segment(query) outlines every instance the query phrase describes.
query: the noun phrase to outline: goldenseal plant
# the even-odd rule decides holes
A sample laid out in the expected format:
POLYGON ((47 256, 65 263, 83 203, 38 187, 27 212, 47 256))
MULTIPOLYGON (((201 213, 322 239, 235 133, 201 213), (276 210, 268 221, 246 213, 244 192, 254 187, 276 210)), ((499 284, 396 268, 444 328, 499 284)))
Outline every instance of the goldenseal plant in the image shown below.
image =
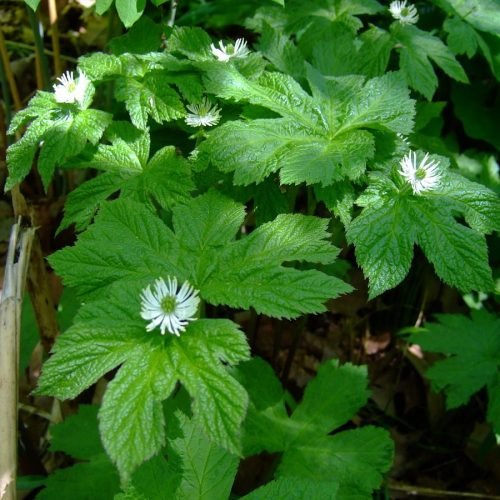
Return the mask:
MULTIPOLYGON (((488 16, 464 12, 459 2, 440 2, 426 13, 425 30, 418 28, 419 12, 408 2, 288 1, 242 2, 238 9, 227 9, 227 1, 213 0, 209 13, 199 2, 173 3, 168 22, 149 4, 151 18, 142 16, 143 3, 117 2, 116 13, 130 31, 109 42, 109 52, 96 52, 80 57, 77 67, 56 79, 51 92, 39 91, 11 122, 8 134, 21 136, 7 150, 7 190, 39 175, 47 195, 66 201, 59 232, 67 231, 74 244, 59 248, 47 260, 66 288, 73 290, 80 306, 71 326, 58 338, 43 368, 35 394, 72 399, 106 377, 106 390, 98 409, 83 412, 81 419, 92 418, 98 445, 91 456, 75 453, 79 467, 96 467, 101 477, 114 477, 110 498, 205 498, 230 499, 240 459, 267 453, 277 457, 269 476, 272 480, 247 498, 372 498, 391 466, 394 448, 387 431, 370 425, 354 428, 351 421, 369 399, 367 368, 325 359, 295 402, 288 391, 294 349, 282 344, 275 324, 287 319, 298 343, 311 314, 325 314, 320 320, 331 324, 331 312, 344 317, 343 297, 353 291, 353 275, 370 312, 396 297, 427 297, 427 290, 448 286, 462 293, 494 294, 498 263, 488 252, 500 229, 499 185, 494 163, 498 140, 472 109, 486 109, 488 84, 499 77, 488 16), (256 335, 269 331, 270 340, 255 342, 256 335), (260 354, 275 360, 272 367, 255 355, 260 354), (371 300, 398 286, 397 293, 371 300), (261 348, 275 343, 273 355, 261 348)), ((492 363, 487 377, 452 403, 464 402, 476 388, 496 389, 496 364, 492 363)), ((453 387, 437 368, 428 374, 439 387, 453 387)), ((454 354, 423 336, 422 346, 454 354)), ((428 304, 399 304, 410 315, 428 304)), ((113 2, 97 1, 96 12, 104 12, 113 2)), ((489 346, 471 361, 489 359, 489 346)), ((457 363, 468 357, 461 350, 450 362, 457 363)), ((338 321, 339 332, 353 321, 338 321)), ((88 493, 85 484, 72 489, 88 493)))

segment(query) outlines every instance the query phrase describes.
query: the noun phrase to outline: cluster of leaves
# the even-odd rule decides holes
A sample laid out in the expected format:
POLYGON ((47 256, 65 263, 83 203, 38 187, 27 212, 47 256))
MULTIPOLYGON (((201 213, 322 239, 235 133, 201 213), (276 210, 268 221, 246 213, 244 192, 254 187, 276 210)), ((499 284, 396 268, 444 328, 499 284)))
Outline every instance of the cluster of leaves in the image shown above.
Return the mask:
POLYGON ((470 318, 460 315, 445 314, 437 316, 439 323, 427 323, 424 329, 415 333, 410 337, 411 341, 417 343, 427 351, 445 354, 447 359, 436 362, 426 373, 436 391, 444 391, 448 408, 455 408, 468 402, 472 395, 486 387, 488 395, 488 406, 487 419, 493 426, 496 433, 500 435, 500 320, 497 316, 481 310, 473 311, 470 318))
MULTIPOLYGON (((337 362, 327 362, 321 366, 316 377, 307 386, 302 402, 288 416, 287 403, 292 402, 269 365, 258 357, 239 365, 233 374, 249 393, 250 405, 244 425, 243 456, 248 457, 264 451, 279 454, 279 463, 273 481, 240 498, 251 500, 270 498, 301 498, 305 496, 319 499, 368 498, 392 463, 393 445, 387 431, 374 427, 346 430, 330 434, 344 425, 367 400, 366 369, 350 365, 338 366, 337 362)), ((164 409, 169 436, 157 455, 144 463, 134 472, 120 494, 118 477, 100 442, 97 423, 98 407, 80 405, 79 414, 52 428, 51 451, 62 451, 80 460, 76 465, 59 471, 49 477, 40 498, 52 499, 71 491, 74 499, 85 498, 94 492, 104 498, 133 499, 195 498, 228 499, 237 472, 238 456, 217 444, 207 433, 202 423, 191 415, 188 396, 181 390, 164 409), (94 479, 91 490, 85 485, 91 475, 94 479)), ((121 419, 117 427, 123 431, 129 425, 121 419)), ((133 443, 140 446, 136 453, 143 452, 137 439, 133 443)))
MULTIPOLYGON (((326 311, 325 302, 352 289, 333 273, 338 250, 330 242, 329 224, 341 229, 368 279, 371 299, 401 283, 410 271, 415 244, 420 247, 442 281, 465 292, 494 290, 486 236, 500 229, 500 203, 494 183, 468 178, 445 141, 438 137, 444 103, 430 102, 438 89, 436 66, 458 84, 468 84, 468 77, 454 54, 483 55, 493 75, 500 75, 492 37, 499 24, 489 23, 489 2, 484 2, 470 17, 458 0, 440 0, 435 4, 448 16, 443 25, 448 45, 437 35, 389 18, 387 9, 375 0, 253 1, 228 13, 228 0, 212 2, 209 22, 203 1, 180 17, 186 24, 195 18, 214 25, 242 24, 241 14, 259 39, 254 52, 222 62, 210 51, 211 36, 199 27, 181 26, 168 30, 164 49, 160 50, 163 28, 142 15, 146 2, 115 1, 120 19, 133 29, 110 43, 111 54, 97 53, 81 58, 78 69, 90 79, 85 96, 76 103, 58 103, 53 93, 39 92, 13 120, 8 133, 25 132, 8 150, 8 190, 28 176, 35 158, 44 185, 47 189, 58 167, 98 171, 68 196, 60 231, 73 225, 80 234, 77 243, 50 256, 51 266, 84 302, 71 328, 58 340, 44 368, 37 392, 72 399, 113 369, 117 369, 98 414, 102 443, 126 487, 121 498, 157 498, 151 477, 161 475, 177 498, 203 496, 212 488, 214 498, 228 497, 239 457, 266 452, 282 454, 275 480, 247 498, 299 495, 317 498, 368 498, 390 465, 392 448, 385 432, 371 427, 328 434, 345 424, 366 401, 366 374, 361 368, 325 363, 307 389, 302 402, 292 410, 279 383, 264 362, 251 358, 247 341, 237 325, 227 319, 202 318, 189 324, 180 338, 146 333, 140 314, 140 291, 159 277, 174 276, 195 286, 204 303, 246 309, 282 319, 326 311), (400 160, 412 149, 421 161, 426 150, 439 165, 439 188, 416 195, 399 172, 400 160), (207 96, 223 110, 220 126, 195 132, 184 122, 190 104, 202 102, 207 96), (106 111, 90 107, 101 90, 109 93, 114 106, 106 111), (312 216, 318 206, 327 207, 333 218, 312 216), (201 455, 211 464, 200 479, 201 455), (192 406, 179 404, 182 393, 192 406), (247 217, 244 202, 254 209, 247 217)), ((435 342, 437 326, 429 326, 430 336, 418 337, 424 347, 457 355, 428 373, 439 389, 450 384, 449 374, 464 352, 452 349, 449 334, 435 342)), ((449 405, 459 404, 486 383, 490 392, 497 386, 490 363, 463 392, 449 386, 449 405)), ((94 464, 96 450, 72 454, 94 464)), ((479 357, 491 355, 494 341, 489 337, 479 357)), ((97 0, 98 13, 111 8, 112 0, 97 0)), ((490 420, 497 422, 498 404, 492 398, 490 420)))

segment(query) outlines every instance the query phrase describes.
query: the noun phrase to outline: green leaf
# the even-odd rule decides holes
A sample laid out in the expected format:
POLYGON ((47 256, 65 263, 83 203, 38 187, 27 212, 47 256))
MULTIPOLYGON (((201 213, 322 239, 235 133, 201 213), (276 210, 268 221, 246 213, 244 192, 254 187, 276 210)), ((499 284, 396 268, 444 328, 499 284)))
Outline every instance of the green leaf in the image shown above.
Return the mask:
POLYGON ((284 454, 278 470, 279 476, 288 477, 301 477, 319 481, 323 481, 326 476, 335 480, 340 486, 338 494, 338 498, 345 498, 346 494, 354 495, 358 498, 368 498, 374 489, 379 487, 383 479, 382 474, 388 471, 392 465, 394 446, 387 431, 376 427, 368 426, 363 428, 341 432, 332 436, 318 437, 300 445, 286 450, 284 454))
POLYGON ((131 26, 140 18, 145 8, 146 0, 115 0, 115 3, 118 14, 125 27, 129 28, 131 26))
POLYGON ((482 233, 488 234, 494 231, 500 231, 500 197, 493 191, 478 183, 470 181, 461 175, 450 172, 445 182, 442 183, 441 191, 456 203, 458 208, 464 215, 467 223, 474 229, 482 233))
POLYGON ((417 231, 417 241, 429 260, 433 264, 437 274, 442 280, 464 292, 475 290, 489 291, 493 289, 493 282, 490 268, 488 262, 488 252, 485 238, 480 233, 457 222, 449 213, 449 207, 422 199, 422 203, 414 204, 412 219, 417 231))
POLYGON ((45 132, 38 162, 38 167, 45 189, 47 189, 52 178, 56 167, 64 165, 68 159, 82 152, 88 141, 95 146, 104 132, 105 128, 111 123, 111 115, 102 111, 90 109, 86 109, 77 113, 74 117, 52 127, 45 132))
POLYGON ((372 427, 368 427, 340 433, 330 436, 331 431, 347 422, 368 399, 366 369, 348 364, 341 366, 335 361, 326 362, 320 367, 317 377, 307 385, 303 400, 289 418, 284 402, 284 394, 271 368, 262 361, 254 359, 237 367, 238 378, 249 392, 251 402, 245 424, 245 446, 251 454, 265 450, 271 453, 283 452, 282 460, 278 468, 278 475, 286 479, 297 477, 321 483, 327 478, 339 485, 339 498, 345 498, 347 492, 365 498, 380 485, 382 478, 381 474, 391 468, 393 445, 386 431, 372 427))
POLYGON ((447 408, 454 408, 468 402, 471 396, 483 387, 487 386, 491 406, 493 402, 493 413, 489 413, 491 422, 495 424, 496 431, 500 431, 497 406, 497 396, 494 390, 498 385, 498 375, 500 368, 500 339, 498 335, 500 324, 498 317, 484 311, 472 311, 470 318, 460 315, 437 315, 438 323, 426 323, 425 329, 412 335, 410 341, 419 344, 424 350, 446 354, 448 358, 437 362, 426 372, 426 376, 430 379, 435 390, 442 390, 446 393, 447 408))
POLYGON ((456 54, 467 54, 468 58, 472 58, 476 52, 478 47, 478 39, 475 30, 467 23, 456 17, 446 19, 443 25, 444 30, 448 33, 447 42, 450 49, 456 54))
POLYGON ((462 124, 467 135, 473 138, 483 140, 487 142, 497 149, 500 149, 500 138, 496 128, 496 122, 495 117, 500 110, 500 103, 494 99, 491 98, 492 94, 481 82, 474 82, 469 86, 455 84, 451 88, 451 100, 453 104, 454 112, 462 124))
POLYGON ((247 308, 251 306, 264 313, 281 317, 295 317, 306 312, 317 312, 325 310, 323 303, 328 299, 349 291, 351 287, 337 278, 315 270, 302 271, 280 265, 285 261, 333 262, 339 250, 327 244, 326 220, 297 215, 280 215, 275 221, 262 225, 247 238, 237 241, 231 241, 244 219, 243 207, 214 192, 210 192, 193 200, 184 206, 178 205, 173 208, 173 223, 175 234, 142 205, 125 200, 105 204, 90 229, 81 235, 77 245, 60 251, 50 257, 51 264, 63 277, 66 284, 79 287, 80 293, 104 297, 107 289, 116 281, 136 281, 144 286, 160 276, 174 275, 181 280, 187 279, 199 289, 202 297, 212 303, 247 308))
POLYGON ((134 278, 141 279, 145 282, 152 281, 162 275, 175 275, 183 279, 183 274, 177 266, 179 246, 172 232, 144 206, 129 200, 119 200, 115 202, 103 204, 94 224, 79 237, 78 244, 74 247, 67 247, 48 258, 52 265, 64 278, 65 283, 69 286, 78 286, 80 294, 99 291, 105 296, 104 290, 117 280, 134 278), (127 241, 127 245, 123 245, 122 241, 127 241))
POLYGON ((142 16, 132 27, 127 33, 121 36, 111 39, 108 45, 114 55, 119 55, 124 53, 145 54, 150 52, 159 50, 161 43, 161 36, 163 32, 162 26, 154 22, 147 16, 142 16))
POLYGON ((100 15, 104 14, 111 6, 113 2, 113 0, 96 0, 96 12, 99 16, 100 15))
POLYGON ((79 59, 79 68, 92 80, 100 80, 112 75, 120 75, 124 73, 124 69, 120 58, 110 54, 105 54, 100 52, 96 52, 91 54, 86 54, 79 59))
POLYGON ((44 363, 43 370, 35 393, 44 394, 50 394, 61 399, 72 399, 85 389, 89 387, 101 377, 122 363, 128 356, 133 354, 137 342, 131 334, 132 329, 115 332, 108 328, 98 328, 87 327, 81 323, 73 326, 63 335, 59 337, 52 350, 53 355, 44 363))
POLYGON ((460 82, 468 83, 468 78, 459 62, 455 58, 451 50, 438 38, 409 24, 393 23, 390 28, 393 36, 401 46, 400 51, 400 67, 408 82, 411 87, 424 95, 430 101, 438 85, 437 78, 429 61, 430 58, 450 77, 460 82))
POLYGON ((182 479, 180 485, 175 493, 175 498, 180 500, 197 498, 209 500, 218 500, 224 498, 229 498, 234 478, 236 474, 239 461, 237 456, 231 454, 209 441, 200 426, 194 423, 178 411, 177 415, 183 435, 170 443, 171 450, 176 453, 175 459, 181 461, 182 479))
POLYGON ((34 11, 36 11, 38 6, 40 2, 40 0, 25 0, 26 4, 34 11))
POLYGON ((385 73, 389 62, 390 56, 394 43, 388 32, 375 26, 370 26, 370 28, 362 33, 359 38, 362 44, 358 51, 356 60, 359 72, 370 77, 381 76, 385 73))
POLYGON ((104 301, 95 301, 84 306, 75 325, 56 342, 53 355, 44 366, 37 393, 52 394, 62 398, 73 397, 116 366, 123 363, 116 376, 108 386, 99 415, 101 436, 106 450, 119 469, 122 479, 126 479, 139 464, 157 452, 165 442, 164 421, 162 403, 170 394, 179 380, 192 397, 194 417, 210 440, 235 454, 239 453, 239 430, 246 411, 247 399, 245 391, 227 372, 225 366, 234 364, 249 357, 249 349, 244 336, 233 322, 226 320, 200 320, 190 323, 181 337, 170 336, 166 337, 145 332, 145 323, 139 316, 140 307, 139 286, 135 284, 124 287, 119 284, 110 289, 104 301))
POLYGON ((100 439, 97 422, 98 406, 80 405, 77 414, 68 417, 64 422, 51 426, 50 431, 52 437, 50 447, 52 452, 57 451, 62 451, 74 457, 89 461, 82 463, 78 463, 67 468, 57 470, 48 477, 45 482, 46 488, 36 496, 46 500, 55 500, 62 497, 73 497, 79 500, 87 499, 89 495, 95 498, 112 498, 115 493, 119 491, 119 478, 115 468, 105 454, 100 439))
POLYGON ((167 500, 169 494, 176 491, 181 479, 180 473, 174 469, 172 457, 167 461, 163 455, 159 454, 142 464, 134 473, 130 482, 123 488, 126 493, 121 496, 115 496, 114 499, 131 500, 167 500))
POLYGON ((280 477, 242 497, 242 500, 266 500, 270 499, 277 500, 301 500, 307 498, 313 498, 316 500, 333 500, 337 499, 338 483, 331 481, 314 481, 300 477, 280 477))
POLYGON ((305 75, 305 61, 303 56, 300 51, 293 42, 279 31, 274 29, 269 24, 264 23, 263 32, 259 44, 259 49, 264 56, 273 63, 274 66, 280 71, 288 74, 297 80, 302 79, 305 75))
POLYGON ((450 5, 456 14, 480 31, 484 31, 499 35, 500 35, 500 14, 498 8, 498 3, 494 0, 482 0, 480 3, 472 0, 446 0, 446 3, 450 5))
POLYGON ((210 46, 212 41, 209 35, 202 29, 198 27, 184 27, 175 26, 172 31, 171 35, 169 36, 167 45, 169 52, 182 54, 192 60, 214 60, 210 50, 210 46))
POLYGON ((74 457, 79 459, 88 460, 104 452, 98 431, 97 420, 98 407, 94 405, 80 405, 78 408, 78 413, 69 417, 64 421, 50 427, 51 441, 50 445, 51 451, 61 451, 74 457))
POLYGON ((117 100, 124 103, 134 126, 141 129, 147 128, 148 116, 160 124, 166 121, 170 121, 181 117, 185 115, 185 110, 176 91, 171 88, 169 84, 169 80, 161 71, 149 71, 141 81, 135 78, 127 77, 118 78, 116 82, 115 95, 117 100))
POLYGON ((64 208, 64 216, 58 229, 59 232, 74 224, 76 232, 80 232, 88 226, 96 214, 98 206, 116 191, 118 184, 122 179, 113 173, 105 173, 85 182, 69 193, 64 208))
POLYGON ((52 474, 48 478, 45 482, 46 488, 41 491, 37 494, 37 499, 46 500, 57 500, 63 498, 71 498, 77 500, 86 500, 89 498, 113 498, 115 494, 119 492, 119 478, 115 468, 103 452, 99 457, 94 458, 91 462, 85 463, 78 463, 68 468, 58 469, 52 474))
POLYGON ((214 91, 221 97, 248 101, 281 114, 283 118, 228 122, 212 132, 207 140, 199 146, 200 152, 224 172, 235 172, 234 180, 235 184, 248 184, 261 181, 274 172, 279 170, 282 183, 301 183, 329 185, 343 179, 356 179, 364 173, 367 161, 375 155, 375 139, 370 130, 388 130, 405 134, 409 133, 413 124, 414 104, 401 76, 393 73, 367 81, 361 76, 327 79, 314 70, 307 69, 314 97, 309 96, 298 84, 289 77, 273 73, 264 75, 256 82, 248 81, 234 69, 211 74, 214 83, 214 91))
POLYGON ((207 194, 192 201, 188 204, 177 208, 175 212, 174 226, 176 234, 182 241, 182 245, 188 248, 194 255, 200 255, 210 247, 222 247, 227 244, 233 239, 243 223, 245 215, 244 207, 230 199, 218 195, 214 190, 207 194))
POLYGON ((347 230, 346 236, 350 242, 354 244, 356 253, 356 258, 369 280, 369 294, 372 298, 397 285, 402 281, 409 271, 413 257, 413 247, 415 239, 415 232, 411 218, 404 204, 396 200, 379 207, 368 207, 351 223, 347 230))
POLYGON ((481 233, 493 230, 499 223, 499 201, 494 193, 455 174, 443 171, 439 188, 427 194, 416 196, 409 193, 409 186, 405 183, 399 188, 382 176, 373 176, 369 187, 356 203, 365 207, 359 216, 350 223, 347 232, 348 241, 355 245, 357 259, 370 281, 370 298, 374 297, 400 283, 409 271, 413 254, 413 243, 418 244, 434 267, 438 276, 447 283, 465 292, 473 290, 490 291, 493 287, 485 238, 481 233), (456 221, 457 214, 463 214, 472 229, 456 221))
POLYGON ((9 172, 9 176, 5 185, 6 192, 11 189, 28 175, 31 170, 35 155, 44 134, 48 130, 53 126, 53 121, 42 116, 31 123, 21 139, 10 146, 7 151, 7 164, 9 172))
POLYGON ((294 445, 307 443, 320 433, 327 434, 344 424, 365 404, 368 398, 366 368, 347 364, 341 367, 336 360, 322 364, 315 378, 307 385, 302 401, 291 417, 291 421, 295 428, 294 445), (331 387, 336 387, 337 391, 332 391, 331 387))

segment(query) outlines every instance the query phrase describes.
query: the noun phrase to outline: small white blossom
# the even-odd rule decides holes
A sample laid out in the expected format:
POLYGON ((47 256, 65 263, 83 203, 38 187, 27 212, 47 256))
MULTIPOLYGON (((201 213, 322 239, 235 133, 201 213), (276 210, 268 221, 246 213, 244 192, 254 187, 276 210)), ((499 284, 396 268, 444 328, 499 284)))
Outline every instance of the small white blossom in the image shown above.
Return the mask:
POLYGON ((410 4, 409 6, 406 5, 408 1, 404 0, 405 1, 395 1, 391 2, 389 9, 393 17, 393 18, 397 20, 403 24, 416 24, 419 18, 417 10, 415 6, 410 4))
POLYGON ((227 62, 231 59, 236 58, 245 58, 249 53, 247 46, 247 42, 242 38, 238 38, 233 46, 231 43, 224 47, 223 41, 219 41, 219 49, 212 43, 210 47, 212 53, 219 61, 223 62, 227 62))
POLYGON ((91 82, 83 72, 80 72, 76 82, 72 72, 67 71, 57 80, 61 83, 53 85, 56 101, 60 103, 77 103, 82 104, 89 86, 91 82))
POLYGON ((410 151, 404 156, 400 163, 401 169, 399 172, 411 186, 414 193, 418 195, 425 191, 429 191, 433 190, 439 185, 441 176, 439 169, 439 163, 433 160, 429 161, 429 154, 427 153, 417 166, 416 152, 410 151))
POLYGON ((184 331, 186 326, 190 321, 194 320, 200 300, 198 293, 186 280, 178 291, 177 278, 167 277, 167 282, 161 278, 157 279, 154 284, 149 286, 142 291, 141 296, 141 317, 147 321, 151 321, 146 328, 147 331, 151 331, 160 325, 161 334, 164 335, 166 330, 172 334, 178 336, 184 331))
POLYGON ((208 126, 214 126, 220 121, 220 110, 217 105, 213 105, 205 96, 200 104, 191 104, 187 106, 187 109, 192 112, 186 116, 185 121, 187 124, 193 127, 208 126))

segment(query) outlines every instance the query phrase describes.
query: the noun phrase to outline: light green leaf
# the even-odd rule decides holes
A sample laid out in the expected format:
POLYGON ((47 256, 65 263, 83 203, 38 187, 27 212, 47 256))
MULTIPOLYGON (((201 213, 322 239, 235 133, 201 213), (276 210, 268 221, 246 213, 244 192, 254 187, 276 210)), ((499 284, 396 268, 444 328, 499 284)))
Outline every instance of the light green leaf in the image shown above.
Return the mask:
POLYGON ((38 162, 38 167, 45 189, 47 189, 57 166, 64 166, 68 159, 81 153, 88 142, 95 145, 99 140, 104 132, 105 128, 111 123, 111 115, 102 111, 90 109, 86 109, 79 112, 74 116, 63 122, 54 123, 52 127, 45 132, 38 162))
POLYGON ((118 14, 125 27, 128 28, 134 24, 141 16, 145 8, 146 0, 115 0, 115 3, 118 14))
POLYGON ((299 124, 313 129, 319 126, 319 117, 315 109, 313 100, 291 76, 279 73, 265 73, 256 81, 248 80, 232 66, 224 66, 208 71, 207 88, 221 98, 243 101, 265 107, 285 117, 291 118, 299 124))
POLYGON ((111 7, 113 0, 96 0, 96 12, 98 15, 102 15, 104 13, 111 7))
POLYGON ((129 356, 133 354, 137 341, 132 335, 133 327, 129 327, 129 331, 123 330, 116 332, 109 328, 102 328, 87 327, 83 322, 70 327, 65 334, 59 337, 52 350, 53 355, 44 363, 42 373, 35 393, 42 394, 50 394, 61 399, 72 399, 85 389, 89 387, 101 377, 119 365, 129 356))
POLYGON ((136 351, 124 364, 107 388, 99 414, 100 430, 105 449, 119 470, 122 478, 128 478, 133 470, 144 461, 152 457, 165 443, 164 417, 161 402, 167 398, 174 389, 177 381, 176 373, 167 350, 159 348, 155 349, 145 345, 143 349, 136 351))
POLYGON ((325 222, 318 222, 303 216, 279 216, 274 222, 263 225, 248 238, 235 242, 229 242, 242 222, 244 213, 242 207, 212 191, 195 199, 184 206, 177 205, 173 210, 173 223, 175 234, 143 206, 128 200, 120 200, 104 205, 90 229, 81 235, 76 247, 63 249, 50 258, 50 262, 69 286, 78 286, 80 293, 104 297, 108 288, 116 281, 136 281, 144 285, 161 276, 177 276, 180 281, 187 279, 200 290, 201 296, 208 302, 246 308, 252 306, 262 312, 280 317, 294 317, 306 312, 317 312, 325 310, 324 303, 327 299, 349 291, 351 287, 337 278, 315 270, 301 271, 280 265, 283 261, 304 260, 315 262, 333 262, 338 251, 323 241, 330 236, 323 230, 325 222), (286 235, 281 226, 295 229, 294 237, 286 235), (304 235, 316 238, 312 240, 304 240, 304 235))
POLYGON ((209 500, 217 500, 229 497, 239 461, 237 456, 231 454, 209 441, 202 429, 179 412, 177 414, 183 435, 170 443, 171 449, 179 456, 174 459, 181 459, 182 477, 181 483, 175 493, 175 498, 179 500, 197 498, 209 500))
POLYGON ((38 6, 40 2, 40 0, 25 0, 26 4, 34 11, 36 11, 38 6))
POLYGON ((147 125, 148 117, 153 118, 157 123, 161 123, 179 118, 185 115, 185 110, 176 91, 171 88, 169 84, 169 80, 161 71, 149 71, 141 81, 135 78, 127 77, 117 78, 116 83, 115 94, 117 101, 124 102, 131 119, 134 126, 141 129, 145 129, 147 125))
POLYGON ((494 391, 495 386, 498 382, 498 376, 500 368, 500 338, 498 334, 500 323, 498 317, 484 311, 472 311, 470 317, 449 314, 437 316, 439 323, 426 323, 425 328, 410 337, 410 341, 418 344, 427 351, 443 353, 449 356, 444 360, 438 361, 426 372, 426 376, 430 379, 435 390, 443 390, 446 395, 448 408, 453 408, 466 403, 474 393, 487 385, 490 402, 493 406, 490 422, 494 423, 496 430, 500 430, 498 415, 496 409, 497 397, 494 391))
POLYGON ((94 224, 80 236, 76 247, 67 247, 48 258, 52 264, 64 278, 65 283, 70 286, 78 286, 80 294, 86 294, 98 291, 103 294, 105 289, 117 280, 124 279, 137 279, 146 282, 165 275, 175 275, 184 280, 184 274, 178 267, 178 244, 172 232, 146 208, 140 204, 127 200, 120 200, 115 202, 103 204, 94 224), (127 241, 127 245, 123 245, 123 241, 127 241))
POLYGON ((182 241, 182 245, 188 247, 196 256, 200 256, 208 247, 221 247, 229 243, 233 239, 243 223, 245 215, 244 207, 228 198, 222 197, 215 191, 211 191, 197 198, 187 205, 178 207, 175 212, 174 227, 177 235, 182 241))
POLYGON ((167 45, 169 52, 182 54, 192 60, 215 60, 210 50, 210 46, 212 41, 209 35, 202 29, 198 27, 175 26, 169 36, 167 45))

